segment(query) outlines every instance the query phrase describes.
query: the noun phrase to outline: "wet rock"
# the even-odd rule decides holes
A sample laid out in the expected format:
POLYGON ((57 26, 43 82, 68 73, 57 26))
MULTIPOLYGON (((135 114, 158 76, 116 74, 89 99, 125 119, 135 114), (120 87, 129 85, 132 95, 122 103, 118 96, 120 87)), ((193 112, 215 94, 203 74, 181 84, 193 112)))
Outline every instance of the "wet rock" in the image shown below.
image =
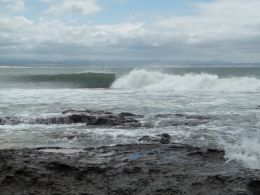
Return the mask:
POLYGON ((84 123, 91 126, 106 126, 110 127, 115 126, 120 126, 126 128, 137 128, 141 127, 150 128, 156 127, 177 126, 196 126, 207 123, 211 116, 179 114, 158 114, 151 118, 146 118, 142 115, 137 115, 132 113, 126 112, 122 112, 117 114, 107 111, 75 110, 67 110, 63 112, 61 116, 45 118, 42 117, 34 119, 22 121, 21 119, 9 117, 4 117, 0 118, 0 125, 16 125, 21 123, 54 125, 52 124, 69 124, 84 123))
MULTIPOLYGON (((76 194, 138 194, 187 194, 191 195, 195 194, 208 195, 212 194, 230 195, 247 194, 258 195, 260 187, 260 170, 252 170, 242 167, 234 162, 230 163, 226 163, 223 151, 216 149, 199 148, 180 144, 128 144, 130 145, 105 146, 97 148, 87 148, 78 153, 66 153, 64 148, 55 148, 64 152, 56 153, 45 152, 48 148, 26 149, 14 150, 0 150, 0 192, 4 195, 18 195, 37 194, 41 195, 50 194, 65 195, 76 194)), ((162 133, 162 137, 168 138, 168 135, 162 133)))
POLYGON ((80 110, 81 111, 73 110, 68 110, 63 112, 63 114, 67 114, 64 116, 48 118, 38 118, 30 123, 43 124, 49 125, 54 124, 65 124, 82 123, 86 123, 86 125, 95 126, 115 126, 136 127, 140 127, 143 125, 135 118, 138 118, 142 115, 137 115, 130 113, 126 113, 114 114, 110 112, 104 111, 100 111, 80 110))
POLYGON ((87 125, 102 126, 115 126, 122 125, 127 126, 138 127, 140 126, 139 121, 133 118, 125 118, 120 116, 120 117, 113 115, 109 115, 107 116, 103 116, 97 117, 95 121, 92 121, 92 123, 87 123, 87 125))
POLYGON ((159 138, 146 135, 146 136, 141 137, 138 141, 141 142, 152 142, 150 143, 155 142, 159 142, 160 139, 159 138))
POLYGON ((205 124, 208 122, 206 121, 197 120, 191 119, 193 120, 164 120, 159 122, 158 127, 176 126, 196 126, 200 125, 205 124))
POLYGON ((11 117, 4 117, 0 118, 0 125, 16 125, 21 123, 22 121, 20 119, 11 117))
POLYGON ((168 134, 166 133, 162 133, 164 134, 158 135, 161 137, 160 142, 162 144, 169 144, 171 141, 171 136, 168 134))
POLYGON ((255 180, 251 181, 248 185, 248 191, 249 191, 251 195, 259 195, 260 193, 260 180, 255 180))
POLYGON ((91 115, 84 115, 75 114, 71 115, 62 117, 42 118, 38 118, 34 121, 33 121, 30 123, 43 124, 49 125, 54 124, 65 124, 82 123, 88 123, 92 124, 94 120, 95 121, 96 121, 96 117, 91 115))
POLYGON ((155 137, 151 136, 144 136, 142 137, 137 141, 141 142, 154 143, 169 144, 171 141, 171 136, 169 134, 165 133, 161 134, 160 134, 155 137))
POLYGON ((143 117, 143 115, 136 115, 132 113, 126 112, 121 112, 121 113, 117 115, 120 117, 124 117, 122 118, 127 117, 143 117))
POLYGON ((176 115, 172 114, 159 114, 155 115, 155 117, 160 118, 166 118, 173 117, 176 115))
POLYGON ((83 111, 70 110, 66 110, 61 113, 64 114, 65 114, 79 112, 86 112, 82 110, 83 111))
POLYGON ((158 135, 158 136, 162 137, 160 138, 171 139, 171 136, 170 135, 166 133, 163 133, 158 135))

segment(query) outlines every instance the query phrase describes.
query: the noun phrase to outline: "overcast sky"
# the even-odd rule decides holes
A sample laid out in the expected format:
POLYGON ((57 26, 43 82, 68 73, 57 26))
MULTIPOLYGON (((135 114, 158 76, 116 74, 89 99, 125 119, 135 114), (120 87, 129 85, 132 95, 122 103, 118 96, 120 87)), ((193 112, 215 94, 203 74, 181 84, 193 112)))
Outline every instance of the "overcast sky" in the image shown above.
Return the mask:
POLYGON ((64 60, 68 59, 75 60, 135 60, 146 59, 189 60, 221 60, 237 62, 260 62, 260 0, 0 0, 0 59, 19 59, 64 60))

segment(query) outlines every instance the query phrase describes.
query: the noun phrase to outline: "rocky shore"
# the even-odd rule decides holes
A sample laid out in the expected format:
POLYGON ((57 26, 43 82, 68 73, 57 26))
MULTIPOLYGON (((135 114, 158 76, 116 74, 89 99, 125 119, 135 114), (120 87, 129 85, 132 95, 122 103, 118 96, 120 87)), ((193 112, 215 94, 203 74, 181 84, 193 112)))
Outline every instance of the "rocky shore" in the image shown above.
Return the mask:
MULTIPOLYGON (((107 146, 80 149, 76 148, 71 149, 55 147, 50 147, 23 149, 6 149, 0 150, 0 195, 7 195, 101 195, 114 194, 125 195, 139 194, 146 195, 163 195, 168 194, 193 195, 260 195, 260 170, 248 169, 236 162, 226 162, 224 150, 213 148, 201 148, 175 143, 168 134, 163 133, 153 137, 147 135, 139 138, 138 143, 134 144, 107 146)), ((74 123, 84 123, 88 126, 97 126, 134 128, 143 127, 148 128, 155 124, 150 121, 143 121, 144 116, 124 112, 118 114, 102 111, 79 111, 70 110, 62 112, 62 116, 50 118, 38 118, 29 122, 49 125, 53 124, 74 123)), ((175 126, 179 125, 192 126, 207 123, 213 116, 188 115, 184 114, 159 114, 153 117, 165 119, 158 126, 175 126)), ((0 125, 26 123, 20 119, 1 117, 0 125)))
POLYGON ((246 169, 235 163, 225 163, 224 155, 224 151, 213 149, 196 148, 188 145, 174 144, 132 144, 128 145, 106 146, 97 148, 75 149, 53 148, 38 148, 34 149, 4 150, 0 150, 0 191, 2 195, 27 195, 32 194, 53 195, 57 195, 116 194, 200 194, 242 195, 249 194, 256 195, 260 194, 260 171, 246 169))
POLYGON ((203 115, 189 115, 180 113, 174 114, 157 114, 147 120, 142 120, 146 117, 142 115, 138 115, 131 113, 127 112, 115 113, 104 111, 78 110, 66 110, 61 113, 61 115, 53 117, 45 118, 41 117, 27 120, 11 117, 0 117, 0 125, 16 125, 24 123, 27 124, 42 124, 46 125, 61 124, 69 124, 84 123, 88 126, 104 127, 115 127, 115 126, 127 128, 131 127, 135 128, 140 127, 144 127, 148 128, 153 127, 156 122, 157 127, 174 126, 196 126, 204 124, 214 117, 213 116, 203 115))

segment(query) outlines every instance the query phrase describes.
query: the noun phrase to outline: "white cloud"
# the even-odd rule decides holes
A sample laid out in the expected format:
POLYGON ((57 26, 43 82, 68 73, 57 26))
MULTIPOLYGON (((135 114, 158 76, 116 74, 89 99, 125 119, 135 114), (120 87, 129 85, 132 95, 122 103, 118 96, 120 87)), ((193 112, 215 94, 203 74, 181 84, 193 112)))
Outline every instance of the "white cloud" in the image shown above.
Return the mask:
POLYGON ((23 0, 15 0, 14 2, 10 7, 11 10, 17 12, 24 11, 26 8, 26 6, 23 0))
POLYGON ((0 12, 4 10, 6 11, 13 12, 21 12, 26 10, 26 5, 24 1, 25 0, 0 0, 0 12))
POLYGON ((100 11, 101 9, 101 8, 97 3, 95 0, 62 0, 57 3, 51 4, 47 12, 50 13, 61 15, 64 14, 72 13, 77 14, 81 14, 88 15, 93 14, 100 11))
POLYGON ((216 41, 235 40, 243 38, 248 38, 260 35, 260 1, 256 0, 219 0, 210 3, 196 4, 197 8, 199 9, 200 13, 199 15, 191 16, 177 16, 166 18, 163 20, 159 21, 159 25, 164 28, 171 30, 172 34, 177 36, 181 36, 189 43, 198 43, 203 42, 216 41))
MULTIPOLYGON (((180 59, 214 60, 247 61, 260 61, 260 0, 216 0, 211 2, 205 3, 194 4, 197 14, 186 16, 178 16, 162 17, 148 23, 134 22, 127 21, 116 24, 99 25, 91 23, 78 24, 51 18, 42 18, 37 22, 33 22, 26 18, 21 16, 2 15, 0 18, 0 53, 16 57, 19 55, 38 55, 44 57, 50 55, 72 58, 106 58, 110 57, 119 58, 136 58, 180 59)), ((72 13, 91 14, 97 12, 101 9, 94 0, 57 0, 55 4, 48 0, 40 0, 49 3, 49 12, 59 14, 72 13)))

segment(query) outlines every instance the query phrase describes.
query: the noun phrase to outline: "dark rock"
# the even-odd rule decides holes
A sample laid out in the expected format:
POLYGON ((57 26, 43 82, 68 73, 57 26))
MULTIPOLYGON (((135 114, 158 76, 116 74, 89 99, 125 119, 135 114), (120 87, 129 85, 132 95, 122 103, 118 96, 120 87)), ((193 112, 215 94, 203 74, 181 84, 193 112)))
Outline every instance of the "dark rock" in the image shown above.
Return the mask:
POLYGON ((120 117, 124 117, 122 118, 127 117, 131 117, 140 116, 142 115, 136 115, 131 113, 125 112, 121 112, 121 113, 117 115, 120 117))
POLYGON ((53 170, 59 172, 67 172, 65 173, 71 172, 77 169, 78 168, 76 168, 71 165, 66 164, 62 162, 56 161, 52 162, 51 162, 46 165, 46 168, 50 170, 53 170))
POLYGON ((165 121, 160 121, 158 125, 159 127, 174 126, 196 126, 204 124, 208 123, 206 122, 208 121, 194 120, 163 120, 165 121))
POLYGON ((64 124, 81 123, 93 123, 93 121, 96 121, 96 117, 91 115, 84 115, 75 114, 71 115, 62 117, 42 118, 38 118, 34 121, 33 121, 30 123, 43 124, 49 125, 54 124, 64 124))
POLYGON ((16 125, 22 123, 22 121, 20 119, 11 117, 2 117, 4 118, 0 118, 0 125, 16 125))
POLYGON ((175 116, 174 114, 158 114, 156 115, 155 116, 155 117, 160 118, 167 118, 175 116))
POLYGON ((38 118, 27 121, 22 120, 17 118, 5 117, 0 118, 0 125, 16 125, 21 123, 38 124, 44 124, 48 125, 57 124, 64 124, 85 123, 92 126, 109 126, 107 127, 115 126, 119 126, 127 128, 140 128, 138 127, 152 128, 155 126, 161 127, 172 126, 196 126, 207 123, 211 116, 196 115, 176 114, 159 114, 155 115, 155 118, 147 118, 140 121, 140 119, 145 117, 142 115, 138 115, 131 113, 127 112, 123 112, 118 114, 114 114, 108 111, 75 110, 74 110, 67 110, 61 113, 64 114, 56 117, 44 118, 38 118), (156 118, 166 118, 161 120, 155 122, 156 118))
POLYGON ((163 133, 161 134, 156 135, 156 137, 148 136, 144 136, 138 140, 140 141, 138 142, 142 141, 154 143, 157 142, 155 143, 168 144, 171 142, 171 137, 170 135, 166 133, 163 133))
POLYGON ((136 118, 140 117, 140 115, 136 115, 131 113, 126 113, 114 114, 110 112, 104 111, 95 111, 85 110, 81 111, 71 110, 67 110, 62 113, 67 115, 65 116, 56 117, 48 118, 38 118, 30 123, 33 123, 50 125, 53 124, 65 124, 82 123, 86 123, 87 125, 96 126, 116 126, 135 127, 141 127, 142 125, 136 118))
POLYGON ((180 117, 185 117, 187 115, 178 113, 176 114, 175 115, 175 116, 180 117))
POLYGON ((158 143, 165 144, 169 144, 171 141, 171 136, 168 134, 166 133, 162 133, 164 134, 160 134, 155 137, 149 136, 144 136, 139 139, 139 142, 158 143))
POLYGON ((148 135, 141 137, 139 140, 139 142, 159 142, 159 138, 151 137, 153 136, 146 136, 148 135))
POLYGON ((161 137, 160 142, 162 144, 169 144, 171 141, 171 136, 168 134, 166 133, 162 133, 164 134, 158 135, 161 137))
MULTIPOLYGON (((230 195, 247 194, 258 195, 260 187, 260 170, 252 170, 244 168, 238 162, 226 163, 223 151, 216 149, 199 148, 180 144, 170 144, 166 145, 158 144, 131 144, 129 145, 120 145, 109 147, 105 146, 97 148, 86 148, 82 152, 75 154, 66 154, 61 152, 67 149, 57 148, 61 153, 50 153, 45 150, 51 148, 8 150, 0 150, 0 192, 4 195, 19 195, 36 194, 40 195, 51 194, 64 194, 68 195, 73 194, 145 194, 153 195, 158 194, 187 194, 191 195, 195 194, 208 195, 212 194, 230 195)), ((160 135, 163 137, 170 137, 166 135, 160 135)))
POLYGON ((163 138, 170 139, 171 139, 171 136, 170 135, 166 133, 161 133, 163 134, 157 135, 163 138))
POLYGON ((108 115, 106 116, 101 116, 97 117, 95 121, 93 119, 92 123, 87 123, 87 125, 102 126, 116 126, 121 125, 126 126, 139 127, 140 125, 138 120, 132 118, 128 118, 120 117, 113 115, 108 115))
MULTIPOLYGON (((66 110, 61 113, 64 114, 72 113, 76 112, 76 110, 66 110)), ((83 110, 82 112, 84 112, 83 110)))
POLYGON ((165 138, 161 138, 160 141, 161 144, 169 144, 170 143, 170 139, 165 138))
POLYGON ((208 120, 212 118, 213 117, 209 116, 204 115, 206 116, 200 115, 186 115, 185 117, 188 119, 204 120, 208 120))
POLYGON ((249 194, 256 195, 260 195, 260 180, 255 180, 251 181, 248 185, 248 191, 251 193, 249 194))

